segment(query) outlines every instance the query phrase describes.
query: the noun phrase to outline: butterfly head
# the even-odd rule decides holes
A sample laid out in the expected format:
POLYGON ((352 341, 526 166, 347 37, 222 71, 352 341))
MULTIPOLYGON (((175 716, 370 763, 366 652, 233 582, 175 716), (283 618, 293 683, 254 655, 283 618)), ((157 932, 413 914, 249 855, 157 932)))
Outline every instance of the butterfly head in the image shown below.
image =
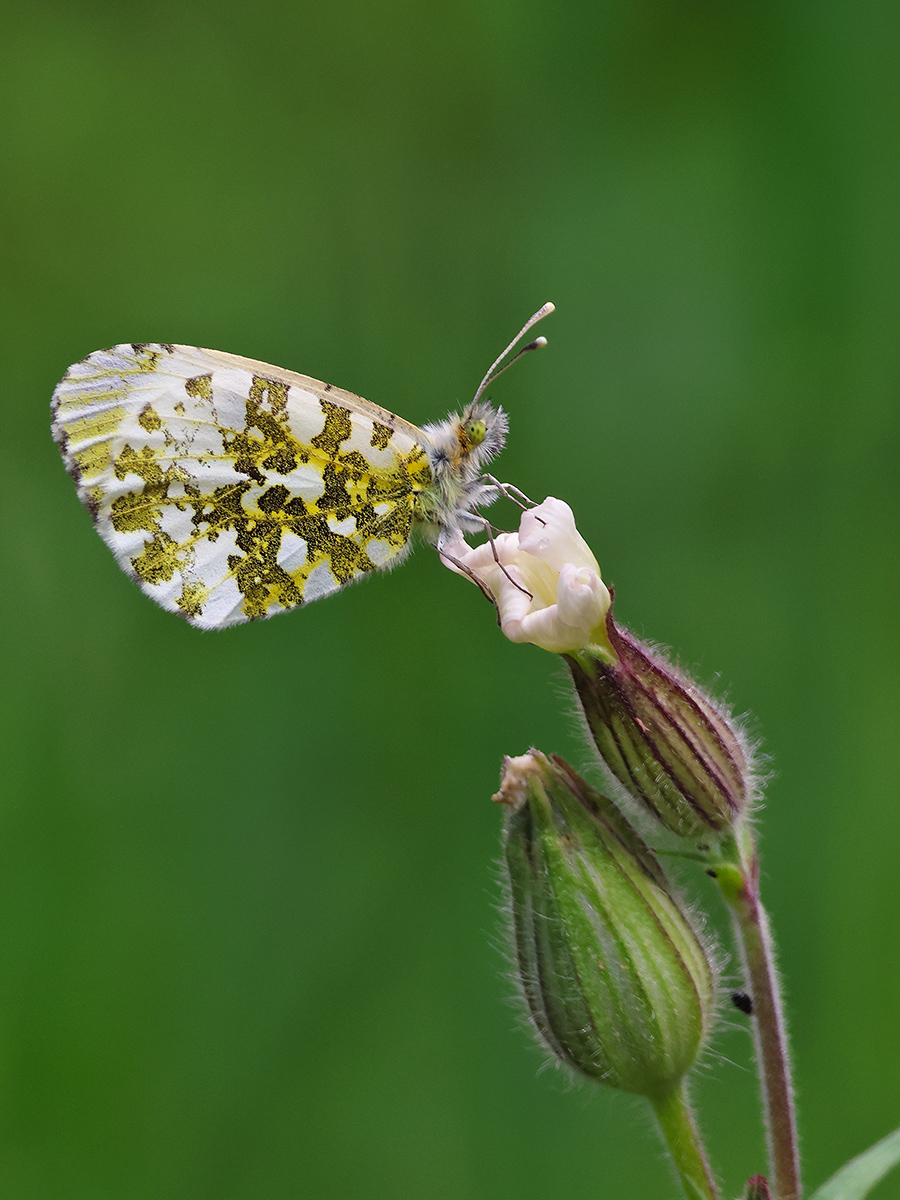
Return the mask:
POLYGON ((480 475, 484 466, 499 454, 505 442, 508 425, 507 415, 484 400, 473 401, 462 413, 451 414, 443 421, 425 426, 424 430, 429 436, 428 455, 433 474, 438 481, 449 477, 461 483, 471 481, 480 475))
POLYGON ((501 452, 504 446, 508 429, 508 418, 504 411, 483 400, 479 400, 470 404, 458 418, 457 433, 460 458, 469 462, 473 472, 478 472, 501 452))
POLYGON ((496 481, 483 474, 484 468, 499 454, 505 443, 508 426, 507 414, 482 398, 489 385, 521 355, 546 344, 546 338, 536 338, 503 365, 504 361, 533 325, 553 310, 554 306, 548 303, 533 315, 484 376, 471 403, 459 414, 452 414, 444 421, 422 427, 428 439, 426 449, 432 476, 432 485, 420 494, 417 501, 417 520, 448 536, 459 531, 473 531, 483 528, 484 520, 476 510, 492 503, 501 492, 496 481))

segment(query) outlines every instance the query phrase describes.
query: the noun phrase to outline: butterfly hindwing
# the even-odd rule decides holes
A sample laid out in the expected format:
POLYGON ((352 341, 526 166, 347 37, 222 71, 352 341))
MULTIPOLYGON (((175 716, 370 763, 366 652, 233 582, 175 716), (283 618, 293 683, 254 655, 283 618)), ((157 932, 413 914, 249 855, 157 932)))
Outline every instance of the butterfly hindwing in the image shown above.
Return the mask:
POLYGON ((400 560, 408 549, 417 495, 431 484, 424 432, 361 398, 298 374, 219 352, 161 344, 126 344, 93 354, 70 369, 54 394, 53 431, 82 499, 120 564, 160 605, 207 629, 270 615, 329 594, 369 572, 400 560))

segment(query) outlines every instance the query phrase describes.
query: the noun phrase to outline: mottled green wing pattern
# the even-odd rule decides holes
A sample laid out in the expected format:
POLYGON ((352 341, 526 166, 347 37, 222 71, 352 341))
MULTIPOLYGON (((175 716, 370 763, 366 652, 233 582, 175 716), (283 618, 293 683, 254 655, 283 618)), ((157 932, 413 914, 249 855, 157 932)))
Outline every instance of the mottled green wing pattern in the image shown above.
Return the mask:
POLYGON ((398 562, 408 550, 417 495, 432 482, 422 431, 369 402, 315 380, 260 363, 209 350, 161 344, 126 344, 93 354, 71 367, 53 395, 53 431, 80 496, 120 565, 156 602, 202 628, 217 628, 274 614, 329 594, 369 572, 398 562))

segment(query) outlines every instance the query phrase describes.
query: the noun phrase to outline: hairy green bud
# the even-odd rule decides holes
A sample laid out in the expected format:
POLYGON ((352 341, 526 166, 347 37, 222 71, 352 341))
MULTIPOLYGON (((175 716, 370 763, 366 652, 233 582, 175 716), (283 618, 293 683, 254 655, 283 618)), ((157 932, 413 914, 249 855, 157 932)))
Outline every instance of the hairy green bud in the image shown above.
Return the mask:
POLYGON ((534 1028, 550 1050, 566 1065, 613 1087, 658 1101, 670 1095, 694 1061, 710 1030, 716 991, 714 967, 709 954, 654 855, 611 802, 588 786, 565 762, 533 751, 519 758, 507 759, 498 800, 506 806, 504 845, 518 976, 534 1028))

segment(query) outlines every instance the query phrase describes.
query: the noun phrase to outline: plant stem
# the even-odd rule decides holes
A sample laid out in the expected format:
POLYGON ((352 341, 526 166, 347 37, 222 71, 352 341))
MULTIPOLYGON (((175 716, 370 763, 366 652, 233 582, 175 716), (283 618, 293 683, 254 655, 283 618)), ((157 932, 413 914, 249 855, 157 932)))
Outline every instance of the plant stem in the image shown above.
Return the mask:
POLYGON ((666 1144, 686 1193, 690 1200, 718 1200, 718 1193, 712 1178, 706 1155, 683 1082, 676 1090, 661 1100, 652 1101, 666 1144))
POLYGON ((759 899, 759 860, 750 828, 741 830, 735 843, 737 861, 716 872, 723 893, 733 912, 737 936, 750 986, 753 1009, 752 1021, 765 1117, 774 1200, 801 1200, 800 1164, 787 1033, 768 917, 759 899))

